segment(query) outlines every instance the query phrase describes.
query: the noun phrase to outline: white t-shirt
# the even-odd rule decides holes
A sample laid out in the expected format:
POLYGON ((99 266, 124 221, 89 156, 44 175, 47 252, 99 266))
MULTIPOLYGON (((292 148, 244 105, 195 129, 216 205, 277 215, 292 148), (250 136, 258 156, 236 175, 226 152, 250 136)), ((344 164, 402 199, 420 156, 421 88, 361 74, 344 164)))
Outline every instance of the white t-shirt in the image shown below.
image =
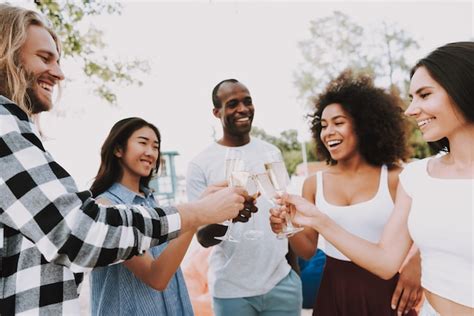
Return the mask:
POLYGON ((474 245, 473 241, 474 184, 474 179, 447 179, 435 178, 429 175, 427 169, 428 163, 431 157, 408 164, 399 176, 401 185, 412 200, 411 208, 408 220, 408 226, 411 237, 420 250, 422 270, 422 286, 431 292, 465 306, 474 307, 474 245))
MULTIPOLYGON (((210 291, 213 296, 219 298, 234 298, 261 295, 268 292, 289 273, 291 268, 287 262, 285 256, 288 251, 288 240, 278 240, 270 228, 269 215, 270 204, 262 195, 257 201, 258 212, 252 215, 255 227, 250 223, 235 223, 232 228, 232 235, 240 239, 239 243, 228 242, 224 241, 214 247, 210 257, 209 282, 210 291), (264 237, 258 240, 247 240, 243 237, 243 233, 250 228, 256 228, 264 231, 264 237)), ((189 201, 197 200, 208 185, 224 180, 225 156, 228 147, 213 143, 191 161, 188 166, 187 175, 187 192, 189 201)), ((238 148, 242 150, 245 167, 249 171, 257 173, 264 172, 263 160, 265 151, 279 150, 275 146, 256 138, 252 138, 249 143, 238 148)))

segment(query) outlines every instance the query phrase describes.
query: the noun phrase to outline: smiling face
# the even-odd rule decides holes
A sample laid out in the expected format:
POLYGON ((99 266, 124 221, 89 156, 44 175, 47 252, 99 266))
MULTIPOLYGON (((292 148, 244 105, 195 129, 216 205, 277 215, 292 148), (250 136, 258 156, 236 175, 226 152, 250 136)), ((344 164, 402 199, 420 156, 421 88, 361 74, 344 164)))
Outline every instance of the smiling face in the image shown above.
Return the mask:
POLYGON ((356 133, 355 135, 353 120, 349 114, 344 109, 341 104, 334 103, 325 107, 322 113, 321 120, 321 129, 320 138, 324 145, 330 153, 332 159, 337 161, 346 160, 358 154, 358 143, 356 133))
POLYGON ((433 79, 425 67, 419 67, 415 72, 411 80, 410 89, 410 96, 412 100, 409 106, 405 112, 406 115, 416 119, 418 126, 423 134, 423 138, 429 142, 437 141, 445 137, 449 137, 454 133, 465 125, 466 121, 444 88, 433 79))
POLYGON ((221 102, 221 108, 214 108, 213 112, 216 117, 220 119, 223 127, 224 135, 243 137, 248 137, 251 129, 254 115, 254 106, 252 102, 252 99, 248 90, 243 84, 239 83, 225 82, 219 88, 217 95, 221 102))
POLYGON ((159 142, 156 133, 149 127, 145 126, 137 130, 131 135, 127 141, 126 147, 125 149, 121 148, 116 149, 115 156, 119 158, 123 171, 122 178, 133 179, 139 181, 141 177, 148 177, 156 166, 157 160, 159 156, 159 142))
POLYGON ((64 76, 59 65, 59 56, 58 49, 54 40, 50 33, 44 28, 40 26, 32 25, 27 29, 27 37, 25 42, 20 51, 19 55, 21 63, 28 75, 29 79, 29 84, 27 92, 32 104, 32 112, 37 113, 50 110, 53 104, 52 99, 53 89, 60 81, 64 79, 64 76))

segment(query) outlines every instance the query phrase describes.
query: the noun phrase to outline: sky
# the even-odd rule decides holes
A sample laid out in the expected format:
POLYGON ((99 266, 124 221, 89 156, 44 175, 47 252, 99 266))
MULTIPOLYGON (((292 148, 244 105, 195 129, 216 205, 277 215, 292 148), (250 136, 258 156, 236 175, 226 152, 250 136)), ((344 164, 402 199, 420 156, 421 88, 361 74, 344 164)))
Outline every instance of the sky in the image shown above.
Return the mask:
POLYGON ((422 57, 435 48, 448 42, 473 39, 473 2, 446 1, 442 2, 417 1, 377 2, 262 1, 258 2, 202 1, 175 2, 151 1, 125 1, 120 16, 100 16, 89 21, 97 28, 104 31, 104 40, 108 46, 103 50, 106 56, 123 60, 138 58, 149 61, 151 74, 139 76, 144 84, 140 87, 121 86, 117 88, 118 104, 112 107, 94 95, 90 86, 74 60, 63 60, 63 66, 67 81, 59 103, 52 112, 42 115, 41 124, 47 138, 45 145, 53 155, 75 178, 80 188, 87 188, 98 169, 100 147, 112 125, 118 120, 130 116, 139 116, 155 124, 162 133, 162 151, 179 151, 176 162, 178 174, 185 175, 187 163, 221 134, 221 124, 212 114, 211 90, 218 82, 227 78, 236 78, 249 88, 255 105, 254 125, 275 136, 287 129, 298 129, 301 141, 311 139, 304 116, 309 111, 297 97, 298 92, 294 84, 294 73, 303 59, 296 43, 309 38, 309 21, 330 15, 335 9, 349 15, 354 21, 368 27, 376 27, 384 21, 395 23, 407 31, 420 45, 411 63, 422 57))

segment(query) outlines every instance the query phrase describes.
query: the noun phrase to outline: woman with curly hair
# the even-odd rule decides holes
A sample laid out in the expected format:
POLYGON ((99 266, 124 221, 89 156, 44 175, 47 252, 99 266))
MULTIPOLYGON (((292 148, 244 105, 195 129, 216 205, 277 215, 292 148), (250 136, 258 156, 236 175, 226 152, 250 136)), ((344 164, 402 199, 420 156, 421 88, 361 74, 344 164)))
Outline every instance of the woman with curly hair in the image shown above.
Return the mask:
MULTIPOLYGON (((392 212, 398 180, 398 176, 401 170, 400 163, 407 157, 406 138, 406 124, 403 117, 399 99, 374 86, 371 78, 361 75, 357 76, 346 70, 328 85, 326 89, 317 99, 315 112, 312 116, 312 131, 319 155, 325 159, 328 165, 326 169, 308 177, 303 184, 303 197, 313 203, 337 223, 354 234, 369 241, 375 242, 379 240, 384 226, 392 212)), ((324 316, 375 315, 381 316, 405 313, 416 315, 413 308, 421 298, 419 256, 416 254, 409 259, 400 276, 396 275, 389 280, 384 280, 353 263, 328 242, 325 250, 327 257, 321 284, 312 315, 324 316)), ((318 240, 318 232, 306 226, 304 231, 289 238, 291 246, 298 255, 306 259, 312 257, 316 251, 318 240)), ((282 229, 282 220, 275 210, 271 219, 273 231, 277 233, 282 229)))

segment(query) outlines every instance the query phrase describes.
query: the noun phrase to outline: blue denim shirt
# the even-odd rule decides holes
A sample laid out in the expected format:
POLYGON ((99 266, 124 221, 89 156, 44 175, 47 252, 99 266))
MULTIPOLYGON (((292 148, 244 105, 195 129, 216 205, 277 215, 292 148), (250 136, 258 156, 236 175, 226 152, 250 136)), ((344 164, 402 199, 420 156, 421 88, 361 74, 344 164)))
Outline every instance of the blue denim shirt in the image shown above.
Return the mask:
MULTIPOLYGON (((122 263, 111 266, 96 269, 91 272, 91 315, 111 315, 115 316, 124 315, 158 315, 181 316, 193 315, 193 311, 181 269, 178 269, 165 290, 161 292, 153 289, 134 276, 122 263)), ((157 203, 151 191, 145 188, 140 189, 144 192, 144 197, 137 194, 119 183, 115 183, 105 192, 100 195, 113 203, 124 204, 136 204, 154 207, 157 203)), ((167 243, 149 249, 149 253, 156 259, 165 248, 167 243)))

